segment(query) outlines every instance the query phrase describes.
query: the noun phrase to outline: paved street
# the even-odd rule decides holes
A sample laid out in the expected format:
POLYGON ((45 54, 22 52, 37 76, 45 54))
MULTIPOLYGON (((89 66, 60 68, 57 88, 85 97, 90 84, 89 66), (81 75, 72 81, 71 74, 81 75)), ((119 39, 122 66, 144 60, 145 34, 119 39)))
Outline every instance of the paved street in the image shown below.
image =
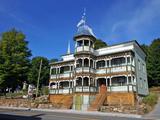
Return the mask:
POLYGON ((144 116, 145 118, 156 119, 160 120, 160 96, 158 102, 158 103, 155 107, 153 111, 152 111, 148 114, 144 116))
POLYGON ((0 120, 2 119, 3 120, 143 120, 139 118, 133 118, 121 117, 117 117, 109 116, 99 115, 99 116, 95 114, 96 115, 86 115, 69 113, 55 112, 51 112, 35 111, 19 110, 14 110, 0 109, 0 120))

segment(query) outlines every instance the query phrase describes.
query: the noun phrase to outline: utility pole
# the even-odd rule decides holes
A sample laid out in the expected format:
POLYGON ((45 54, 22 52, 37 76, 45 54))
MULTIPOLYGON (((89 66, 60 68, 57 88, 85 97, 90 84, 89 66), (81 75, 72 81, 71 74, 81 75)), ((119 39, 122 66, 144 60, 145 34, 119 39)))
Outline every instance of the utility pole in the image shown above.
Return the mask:
POLYGON ((36 94, 36 98, 38 96, 39 84, 40 77, 42 64, 42 58, 40 63, 39 70, 37 83, 36 94))

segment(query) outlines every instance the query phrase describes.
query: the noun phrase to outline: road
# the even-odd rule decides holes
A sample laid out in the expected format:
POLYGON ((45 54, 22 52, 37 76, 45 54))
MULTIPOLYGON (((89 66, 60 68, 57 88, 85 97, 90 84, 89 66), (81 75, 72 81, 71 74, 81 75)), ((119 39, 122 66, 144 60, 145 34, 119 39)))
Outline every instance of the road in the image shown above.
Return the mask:
MULTIPOLYGON (((144 118, 157 119, 157 120, 160 120, 160 97, 159 97, 157 105, 155 106, 155 108, 153 109, 154 110, 149 113, 150 113, 144 116, 144 118)), ((160 95, 159 95, 160 96, 160 95)))
POLYGON ((35 111, 19 110, 12 110, 4 109, 0 109, 0 120, 143 120, 139 118, 129 118, 108 116, 89 115, 68 113, 56 112, 51 112, 35 111))

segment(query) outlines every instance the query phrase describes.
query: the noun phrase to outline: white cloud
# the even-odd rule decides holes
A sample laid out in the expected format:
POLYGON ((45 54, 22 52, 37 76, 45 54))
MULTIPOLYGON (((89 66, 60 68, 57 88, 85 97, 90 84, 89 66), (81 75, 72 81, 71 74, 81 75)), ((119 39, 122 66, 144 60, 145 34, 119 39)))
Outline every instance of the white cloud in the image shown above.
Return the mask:
MULTIPOLYGON (((123 13, 121 11, 122 16, 126 16, 123 19, 118 17, 114 19, 117 19, 117 22, 113 23, 113 24, 111 27, 110 36, 106 36, 106 38, 108 37, 114 41, 113 39, 115 39, 118 37, 126 38, 126 40, 131 39, 135 39, 139 38, 143 34, 147 34, 147 30, 148 32, 150 28, 153 28, 153 24, 159 20, 160 20, 160 0, 145 0, 141 3, 137 4, 136 8, 135 8, 131 11, 127 9, 123 8, 116 8, 118 9, 122 9, 123 12, 124 12, 125 9, 125 13, 123 13), (116 36, 116 38, 114 37, 112 36, 116 36)), ((123 6, 118 6, 121 7, 123 6)), ((105 28, 105 25, 104 26, 105 28)))

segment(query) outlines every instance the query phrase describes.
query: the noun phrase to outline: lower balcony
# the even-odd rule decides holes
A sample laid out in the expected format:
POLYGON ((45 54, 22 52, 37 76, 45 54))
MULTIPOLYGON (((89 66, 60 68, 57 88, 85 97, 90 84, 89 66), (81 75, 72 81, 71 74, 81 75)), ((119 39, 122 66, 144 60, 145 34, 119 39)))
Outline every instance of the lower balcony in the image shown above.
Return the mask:
POLYGON ((74 92, 97 92, 97 87, 85 86, 81 87, 83 86, 77 86, 74 88, 74 92))
POLYGON ((81 87, 83 86, 77 86, 73 88, 69 88, 57 89, 51 89, 49 90, 49 94, 72 94, 74 92, 97 92, 97 87, 93 87, 85 86, 81 87))
POLYGON ((69 94, 73 93, 73 92, 72 88, 65 88, 61 89, 50 89, 49 93, 52 94, 69 94))
POLYGON ((126 92, 130 91, 131 92, 136 91, 136 86, 132 85, 127 85, 129 86, 125 85, 127 86, 114 86, 108 87, 107 91, 114 92, 126 92))

